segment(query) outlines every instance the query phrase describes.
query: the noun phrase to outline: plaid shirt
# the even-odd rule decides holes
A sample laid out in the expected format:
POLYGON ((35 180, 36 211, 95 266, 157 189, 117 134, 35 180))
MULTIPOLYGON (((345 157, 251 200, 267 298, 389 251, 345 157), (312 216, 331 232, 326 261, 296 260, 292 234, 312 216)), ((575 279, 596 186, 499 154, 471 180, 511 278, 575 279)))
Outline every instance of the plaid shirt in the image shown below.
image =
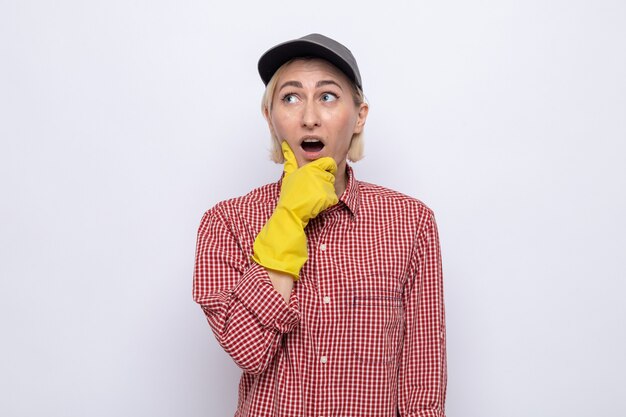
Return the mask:
POLYGON ((204 214, 198 232, 193 291, 194 300, 200 304, 219 343, 243 371, 239 387, 239 399, 235 417, 428 417, 443 417, 447 377, 441 260, 437 228, 432 211, 420 201, 385 188, 356 180, 349 166, 347 187, 337 204, 310 221, 306 229, 309 257, 293 290, 288 304, 274 289, 266 271, 250 259, 256 236, 272 213, 279 196, 280 181, 259 188, 242 197, 221 202, 204 214))

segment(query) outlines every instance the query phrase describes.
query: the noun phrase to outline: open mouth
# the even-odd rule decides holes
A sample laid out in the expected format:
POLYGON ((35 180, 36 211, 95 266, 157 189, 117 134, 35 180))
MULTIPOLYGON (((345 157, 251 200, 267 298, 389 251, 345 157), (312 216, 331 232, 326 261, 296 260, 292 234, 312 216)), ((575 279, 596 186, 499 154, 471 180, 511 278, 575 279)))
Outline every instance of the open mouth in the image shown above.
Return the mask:
POLYGON ((301 143, 301 145, 302 149, 306 152, 315 153, 319 152, 325 147, 324 143, 320 140, 316 138, 305 138, 301 143))

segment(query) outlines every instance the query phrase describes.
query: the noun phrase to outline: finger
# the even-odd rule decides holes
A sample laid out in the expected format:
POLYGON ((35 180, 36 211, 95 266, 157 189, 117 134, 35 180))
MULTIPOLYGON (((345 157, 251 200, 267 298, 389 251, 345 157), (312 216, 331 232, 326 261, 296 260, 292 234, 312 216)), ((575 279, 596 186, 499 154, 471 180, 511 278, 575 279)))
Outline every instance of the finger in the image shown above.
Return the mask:
POLYGON ((326 182, 334 185, 335 181, 335 175, 327 171, 322 171, 320 174, 321 178, 326 182))
POLYGON ((298 165, 294 154, 289 145, 286 141, 283 141, 281 145, 283 153, 284 159, 285 159, 284 166, 285 177, 286 177, 293 172, 298 169, 298 165))
POLYGON ((337 165, 334 159, 330 157, 324 157, 313 161, 310 164, 314 165, 334 175, 336 173, 337 169, 337 165))

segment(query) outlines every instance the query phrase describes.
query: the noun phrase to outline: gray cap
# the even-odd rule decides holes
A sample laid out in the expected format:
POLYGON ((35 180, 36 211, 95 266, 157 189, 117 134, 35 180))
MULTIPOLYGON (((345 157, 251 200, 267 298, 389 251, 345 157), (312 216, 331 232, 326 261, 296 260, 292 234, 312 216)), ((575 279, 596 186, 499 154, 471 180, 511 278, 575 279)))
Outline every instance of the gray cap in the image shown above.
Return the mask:
POLYGON ((358 87, 362 89, 362 85, 360 73, 355 59, 349 49, 336 41, 323 35, 313 33, 297 39, 281 43, 275 46, 264 53, 259 60, 258 65, 258 71, 265 85, 267 85, 271 78, 279 67, 292 58, 310 56, 321 58, 326 60, 333 64, 351 79, 358 87))

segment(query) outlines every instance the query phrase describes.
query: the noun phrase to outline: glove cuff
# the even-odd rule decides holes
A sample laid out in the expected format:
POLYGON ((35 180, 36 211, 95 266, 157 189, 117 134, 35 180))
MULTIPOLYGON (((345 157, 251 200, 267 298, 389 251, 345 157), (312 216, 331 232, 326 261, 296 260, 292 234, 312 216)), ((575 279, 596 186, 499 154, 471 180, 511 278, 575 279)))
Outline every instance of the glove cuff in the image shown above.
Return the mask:
POLYGON ((302 220, 283 207, 277 206, 274 212, 256 238, 254 242, 252 260, 265 268, 285 273, 291 275, 295 281, 299 279, 300 270, 308 258, 307 247, 307 241, 302 220))

